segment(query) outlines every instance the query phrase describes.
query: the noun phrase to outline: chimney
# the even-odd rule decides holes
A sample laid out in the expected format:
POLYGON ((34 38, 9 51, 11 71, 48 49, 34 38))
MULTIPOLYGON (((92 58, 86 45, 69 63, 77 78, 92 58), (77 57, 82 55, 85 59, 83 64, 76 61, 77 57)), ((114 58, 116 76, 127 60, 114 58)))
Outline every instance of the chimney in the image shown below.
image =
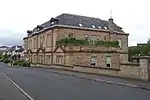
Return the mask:
POLYGON ((112 18, 109 18, 109 29, 110 31, 114 31, 114 23, 112 18))

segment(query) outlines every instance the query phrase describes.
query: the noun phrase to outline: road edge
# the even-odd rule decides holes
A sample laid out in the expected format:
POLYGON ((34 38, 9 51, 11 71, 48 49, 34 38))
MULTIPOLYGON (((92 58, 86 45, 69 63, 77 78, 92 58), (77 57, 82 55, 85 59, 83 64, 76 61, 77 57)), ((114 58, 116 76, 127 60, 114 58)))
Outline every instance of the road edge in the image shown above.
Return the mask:
POLYGON ((91 80, 95 81, 100 82, 111 84, 114 84, 124 86, 135 88, 145 89, 146 90, 150 90, 150 87, 149 87, 138 85, 125 83, 117 82, 106 80, 104 80, 92 78, 81 76, 73 75, 65 73, 61 73, 57 71, 47 70, 53 73, 64 75, 74 76, 75 77, 85 79, 91 80))

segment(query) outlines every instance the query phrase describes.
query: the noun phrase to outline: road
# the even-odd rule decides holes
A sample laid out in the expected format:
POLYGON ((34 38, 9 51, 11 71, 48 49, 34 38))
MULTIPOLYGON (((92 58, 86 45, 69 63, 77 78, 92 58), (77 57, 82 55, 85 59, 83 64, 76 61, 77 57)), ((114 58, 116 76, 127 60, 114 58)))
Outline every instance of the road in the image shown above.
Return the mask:
POLYGON ((26 93, 35 100, 150 100, 150 91, 144 89, 136 88, 129 87, 112 84, 110 84, 83 79, 71 76, 64 75, 50 72, 46 69, 26 68, 10 68, 3 64, 0 64, 0 100, 30 100, 21 92, 9 81, 5 75, 6 75, 14 82, 26 93))

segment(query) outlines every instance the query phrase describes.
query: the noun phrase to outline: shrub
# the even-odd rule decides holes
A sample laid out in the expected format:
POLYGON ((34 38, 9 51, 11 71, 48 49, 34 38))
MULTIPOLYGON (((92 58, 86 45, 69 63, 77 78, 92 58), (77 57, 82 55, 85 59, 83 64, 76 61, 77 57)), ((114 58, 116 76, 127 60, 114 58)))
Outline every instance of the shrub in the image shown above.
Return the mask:
POLYGON ((26 67, 26 65, 27 67, 26 62, 22 62, 21 65, 22 67, 26 67))
POLYGON ((8 59, 4 59, 3 62, 6 63, 6 64, 12 62, 8 59))
POLYGON ((2 58, 1 57, 0 62, 4 62, 4 58, 2 58))
POLYGON ((18 66, 19 64, 16 60, 13 64, 14 66, 18 66))
POLYGON ((30 67, 30 62, 26 62, 26 67, 30 67))

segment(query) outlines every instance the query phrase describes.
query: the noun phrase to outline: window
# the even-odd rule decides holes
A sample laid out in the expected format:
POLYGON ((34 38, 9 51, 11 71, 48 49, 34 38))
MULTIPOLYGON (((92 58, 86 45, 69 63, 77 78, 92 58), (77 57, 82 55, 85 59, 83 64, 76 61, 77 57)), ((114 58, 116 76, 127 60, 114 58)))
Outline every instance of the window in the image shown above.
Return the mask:
POLYGON ((42 44, 45 48, 45 36, 43 36, 42 42, 43 42, 42 44))
POLYGON ((50 64, 51 60, 50 56, 51 57, 52 56, 48 55, 46 57, 46 64, 50 64))
POLYGON ((29 49, 32 49, 32 40, 29 40, 29 49))
POLYGON ((82 24, 79 24, 80 27, 82 27, 82 24))
POLYGON ((44 56, 43 55, 39 55, 38 62, 39 63, 44 63, 44 56))
POLYGON ((95 25, 92 25, 92 28, 95 28, 95 25))
POLYGON ((97 64, 97 56, 96 55, 92 55, 91 58, 91 65, 96 66, 97 64))
POLYGON ((106 25, 105 27, 104 25, 104 29, 107 29, 106 25))
POLYGON ((51 35, 49 33, 46 38, 46 44, 47 46, 51 46, 51 35))
POLYGON ((120 39, 118 39, 119 45, 121 49, 122 47, 122 40, 120 39))
POLYGON ((43 47, 43 43, 42 36, 40 38, 40 47, 43 47))
POLYGON ((107 40, 107 38, 108 37, 104 36, 104 40, 107 40))
POLYGON ((56 58, 56 64, 63 64, 63 56, 61 55, 57 55, 56 58))
POLYGON ((74 38, 74 33, 69 33, 68 37, 70 38, 74 38))
POLYGON ((34 57, 34 63, 37 63, 36 60, 37 62, 37 58, 35 54, 34 57))
POLYGON ((54 25, 56 23, 52 22, 51 21, 51 25, 54 25))
POLYGON ((85 36, 85 40, 88 40, 89 37, 86 33, 85 36))
POLYGON ((100 36, 98 35, 92 35, 90 40, 91 40, 93 46, 95 42, 100 40, 100 36))
POLYGON ((100 41, 100 36, 98 34, 96 37, 97 41, 100 41))
POLYGON ((111 56, 106 56, 106 65, 107 67, 111 67, 111 56))
POLYGON ((99 26, 97 27, 101 29, 101 26, 99 26))
POLYGON ((37 48, 37 40, 38 39, 34 38, 33 43, 33 47, 34 49, 37 48))

